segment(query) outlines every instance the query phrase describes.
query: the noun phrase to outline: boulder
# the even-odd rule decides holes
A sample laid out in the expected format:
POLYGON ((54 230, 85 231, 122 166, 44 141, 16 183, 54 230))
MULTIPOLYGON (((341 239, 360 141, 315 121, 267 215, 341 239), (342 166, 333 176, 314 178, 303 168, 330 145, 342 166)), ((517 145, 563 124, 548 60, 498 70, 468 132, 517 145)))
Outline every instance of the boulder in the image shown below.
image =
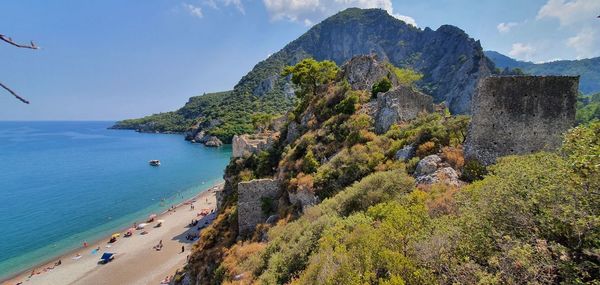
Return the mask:
POLYGON ((412 145, 406 145, 401 149, 396 152, 395 157, 396 160, 405 161, 406 161, 412 158, 415 154, 415 147, 412 145))
POLYGON ((279 219, 279 215, 275 214, 270 216, 269 216, 265 222, 265 223, 270 224, 275 224, 279 219))
POLYGON ((428 175, 418 176, 416 179, 417 184, 427 184, 444 183, 453 186, 460 186, 461 184, 458 173, 454 169, 450 167, 443 167, 428 175))
POLYGON ((426 112, 433 112, 433 98, 416 90, 411 87, 405 86, 401 86, 387 92, 378 94, 377 99, 377 110, 375 118, 375 131, 379 134, 387 132, 392 125, 399 122, 412 120, 417 117, 419 113, 426 112))
POLYGON ((428 175, 433 173, 438 169, 438 165, 442 162, 441 158, 437 155, 429 155, 421 160, 417 165, 415 172, 415 176, 420 177, 418 176, 423 176, 428 175))
POLYGON ((219 147, 223 145, 223 143, 221 140, 214 136, 209 136, 207 140, 204 142, 205 146, 210 147, 219 147))

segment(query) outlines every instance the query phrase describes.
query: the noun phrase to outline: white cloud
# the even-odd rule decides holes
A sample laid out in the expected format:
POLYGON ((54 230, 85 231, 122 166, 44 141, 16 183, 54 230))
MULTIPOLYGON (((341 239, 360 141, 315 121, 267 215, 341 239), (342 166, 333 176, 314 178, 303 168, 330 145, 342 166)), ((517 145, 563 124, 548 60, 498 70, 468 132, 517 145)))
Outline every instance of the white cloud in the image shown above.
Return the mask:
POLYGON ((262 0, 265 6, 270 15, 272 20, 287 20, 295 22, 299 22, 309 26, 322 20, 327 17, 344 9, 352 7, 365 8, 380 8, 385 10, 391 15, 411 25, 417 26, 416 21, 411 17, 404 15, 394 13, 393 6, 391 0, 262 0))
POLYGON ((203 18, 203 13, 201 8, 187 3, 182 3, 182 5, 187 12, 191 15, 198 18, 203 18))
POLYGON ((227 7, 232 6, 236 8, 241 14, 245 14, 245 9, 243 4, 241 0, 204 0, 203 4, 211 8, 216 10, 220 9, 220 6, 224 6, 227 7))
POLYGON ((535 52, 535 48, 531 45, 517 42, 512 44, 512 48, 509 54, 511 57, 523 60, 531 60, 532 57, 534 52, 535 52))
POLYGON ((501 33, 506 33, 510 32, 510 30, 514 27, 518 25, 518 23, 514 22, 508 22, 506 23, 502 22, 497 25, 497 30, 501 33))
POLYGON ((218 7, 215 1, 213 0, 206 0, 202 3, 205 5, 209 7, 214 9, 218 9, 218 7))
MULTIPOLYGON (((576 51, 578 59, 597 56, 599 52, 596 46, 597 41, 596 36, 596 31, 590 28, 584 28, 576 35, 567 39, 566 44, 567 46, 572 48, 576 51)), ((600 44, 597 45, 600 46, 600 44)))
POLYGON ((240 10, 240 13, 245 14, 245 11, 244 6, 241 1, 242 0, 219 0, 223 5, 228 6, 233 6, 238 9, 239 12, 240 10))
POLYGON ((559 21, 561 26, 566 26, 578 23, 593 21, 595 24, 597 14, 600 10, 600 0, 573 0, 569 1, 561 0, 549 0, 538 12, 537 17, 538 20, 546 18, 557 18, 559 21))
POLYGON ((581 58, 592 57, 600 55, 600 40, 597 36, 597 27, 598 21, 597 17, 600 10, 600 0, 548 0, 546 4, 541 7, 537 15, 537 20, 546 19, 556 19, 560 24, 562 30, 570 32, 572 36, 564 39, 565 46, 571 48, 575 51, 576 58, 581 58))

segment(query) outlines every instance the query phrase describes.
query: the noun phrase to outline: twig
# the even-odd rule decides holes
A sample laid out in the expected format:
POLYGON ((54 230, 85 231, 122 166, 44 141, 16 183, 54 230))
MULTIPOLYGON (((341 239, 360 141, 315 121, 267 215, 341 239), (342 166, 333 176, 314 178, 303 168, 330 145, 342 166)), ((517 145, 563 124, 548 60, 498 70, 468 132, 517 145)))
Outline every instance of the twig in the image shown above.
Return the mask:
POLYGON ((32 40, 29 45, 23 44, 19 44, 13 41, 12 38, 8 37, 4 35, 0 34, 0 39, 12 45, 20 48, 37 49, 40 47, 36 46, 34 42, 32 40))
POLYGON ((8 87, 0 82, 0 86, 6 90, 19 100, 23 102, 24 103, 28 104, 31 103, 27 100, 21 97, 8 87))

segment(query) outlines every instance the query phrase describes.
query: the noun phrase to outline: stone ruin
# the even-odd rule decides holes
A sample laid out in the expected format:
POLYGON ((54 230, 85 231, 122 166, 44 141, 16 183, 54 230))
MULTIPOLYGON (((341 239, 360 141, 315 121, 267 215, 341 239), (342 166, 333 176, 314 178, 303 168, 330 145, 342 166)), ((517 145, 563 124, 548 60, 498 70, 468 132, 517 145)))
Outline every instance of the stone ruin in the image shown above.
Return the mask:
POLYGON ((377 104, 375 116, 375 131, 380 134, 386 132, 390 127, 392 125, 402 121, 408 121, 417 117, 419 113, 426 112, 430 113, 434 111, 433 100, 431 96, 422 93, 408 86, 400 86, 395 89, 389 91, 385 93, 379 93, 377 97, 377 104))
POLYGON ((259 153, 261 151, 269 149, 279 137, 279 132, 267 132, 269 133, 253 134, 235 135, 232 140, 232 157, 236 158, 243 157, 249 157, 250 155, 259 153))
POLYGON ((239 233, 242 235, 253 232, 257 224, 266 222, 267 216, 263 212, 262 205, 263 199, 273 199, 276 204, 276 199, 280 193, 280 186, 278 181, 273 179, 257 179, 238 183, 238 200, 237 204, 239 233))
POLYGON ((560 146, 562 141, 562 134, 575 125, 575 116, 579 77, 575 76, 493 76, 482 80, 479 84, 472 102, 472 118, 465 145, 465 155, 467 159, 475 159, 485 165, 493 164, 497 157, 515 154, 525 154, 545 150, 554 150, 560 146))

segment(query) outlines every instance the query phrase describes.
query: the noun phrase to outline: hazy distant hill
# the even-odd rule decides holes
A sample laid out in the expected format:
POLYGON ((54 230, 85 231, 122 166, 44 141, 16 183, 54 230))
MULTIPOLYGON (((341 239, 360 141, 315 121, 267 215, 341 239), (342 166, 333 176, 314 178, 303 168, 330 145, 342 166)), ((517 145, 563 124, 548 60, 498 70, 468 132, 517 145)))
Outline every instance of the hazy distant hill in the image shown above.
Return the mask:
POLYGON ((600 57, 578 60, 563 60, 538 64, 530 62, 519 61, 494 51, 485 51, 485 55, 495 63, 496 67, 503 69, 507 67, 510 68, 520 68, 526 73, 536 75, 580 75, 580 91, 586 94, 591 94, 600 92, 600 57))

